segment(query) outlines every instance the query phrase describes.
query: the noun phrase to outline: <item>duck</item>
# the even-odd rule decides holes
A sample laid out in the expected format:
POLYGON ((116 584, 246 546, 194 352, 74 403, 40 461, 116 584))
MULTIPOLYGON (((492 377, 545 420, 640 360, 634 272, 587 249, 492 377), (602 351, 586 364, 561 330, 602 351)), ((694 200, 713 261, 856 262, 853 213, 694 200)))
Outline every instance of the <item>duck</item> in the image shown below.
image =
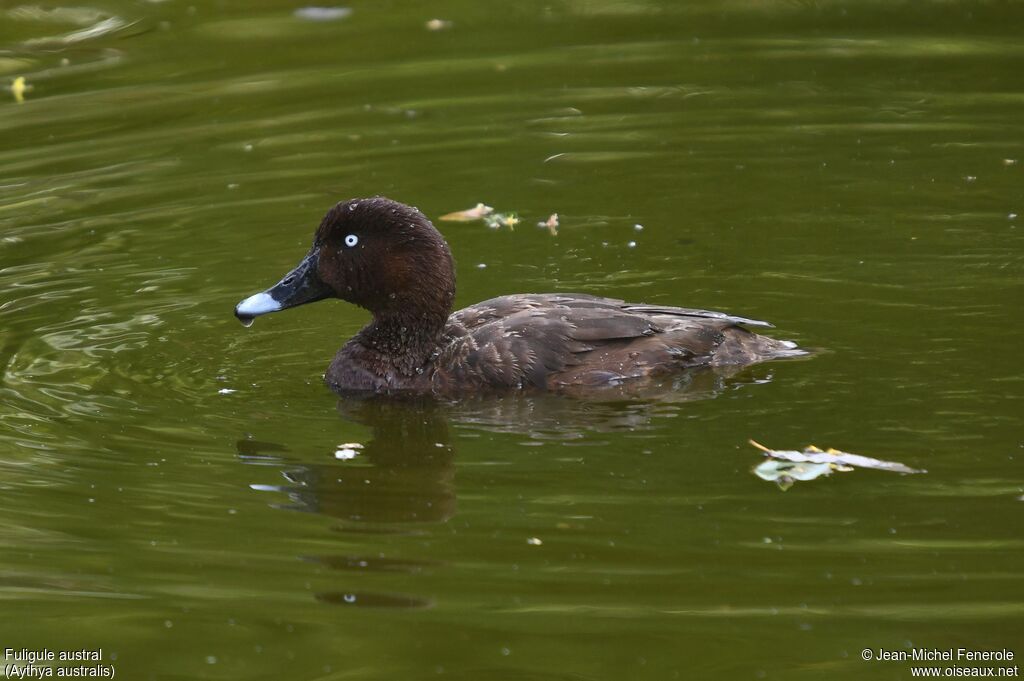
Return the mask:
POLYGON ((335 297, 370 311, 373 319, 339 349, 324 375, 325 384, 340 395, 409 395, 458 399, 468 395, 526 390, 569 393, 578 388, 597 388, 711 367, 734 367, 803 354, 795 343, 758 334, 746 327, 772 327, 766 322, 709 310, 637 303, 580 293, 507 294, 452 311, 455 298, 455 262, 446 240, 422 211, 382 196, 341 201, 328 211, 317 228, 309 252, 276 285, 239 301, 233 313, 247 327, 256 317, 335 297))

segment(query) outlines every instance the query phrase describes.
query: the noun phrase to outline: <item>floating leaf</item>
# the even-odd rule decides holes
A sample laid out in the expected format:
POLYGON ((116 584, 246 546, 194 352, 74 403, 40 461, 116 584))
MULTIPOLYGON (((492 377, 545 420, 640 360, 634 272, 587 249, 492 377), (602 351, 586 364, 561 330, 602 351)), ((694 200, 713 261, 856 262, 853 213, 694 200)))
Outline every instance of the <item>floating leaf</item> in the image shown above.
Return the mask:
POLYGON ((496 229, 507 226, 510 230, 514 230, 514 226, 519 223, 519 219, 515 213, 495 213, 484 217, 484 222, 489 228, 496 229))
POLYGON ((474 208, 442 215, 439 219, 445 221, 462 222, 466 222, 483 219, 493 213, 494 209, 482 203, 478 203, 474 208))
POLYGON ((31 85, 26 84, 26 80, 24 76, 16 77, 10 87, 10 89, 14 97, 16 102, 20 104, 24 102, 24 93, 32 89, 31 85))
POLYGON ((913 469, 901 463, 885 461, 833 449, 823 450, 813 445, 806 446, 803 451, 787 450, 772 450, 750 439, 749 442, 770 457, 795 462, 825 463, 863 468, 869 468, 909 474, 926 472, 925 470, 913 469))
POLYGON ((444 221, 465 222, 481 220, 491 229, 498 229, 502 227, 514 228, 520 221, 515 212, 495 213, 493 208, 482 203, 478 203, 474 208, 442 215, 439 219, 444 221))
POLYGON ((538 227, 542 227, 547 228, 549 232, 552 236, 556 236, 558 233, 557 229, 559 226, 559 218, 557 213, 553 213, 546 221, 539 222, 537 223, 538 227))

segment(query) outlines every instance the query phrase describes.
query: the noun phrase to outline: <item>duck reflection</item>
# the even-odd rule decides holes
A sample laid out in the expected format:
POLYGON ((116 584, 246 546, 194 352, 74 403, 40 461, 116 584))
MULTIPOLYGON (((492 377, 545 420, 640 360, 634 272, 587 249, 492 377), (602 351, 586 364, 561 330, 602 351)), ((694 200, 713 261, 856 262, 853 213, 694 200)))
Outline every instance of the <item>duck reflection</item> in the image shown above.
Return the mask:
MULTIPOLYGON (((292 465, 282 471, 286 485, 253 485, 254 489, 287 494, 288 501, 277 507, 326 515, 341 521, 334 529, 345 534, 367 535, 363 538, 339 542, 342 552, 298 556, 303 562, 313 563, 345 576, 345 583, 356 577, 361 589, 339 588, 335 583, 313 594, 316 601, 337 606, 404 609, 429 607, 433 601, 427 596, 404 592, 411 584, 408 580, 442 565, 438 560, 390 556, 380 550, 382 543, 394 547, 394 543, 372 535, 417 534, 417 524, 445 522, 455 514, 454 464, 448 426, 438 404, 426 402, 403 402, 369 399, 340 401, 337 409, 345 421, 370 428, 370 437, 364 441, 338 445, 331 459, 325 451, 321 462, 292 465), (398 588, 404 593, 364 588, 381 581, 398 588)), ((246 438, 237 442, 238 456, 248 463, 279 466, 289 457, 283 445, 246 438)))
MULTIPOLYGON (((344 531, 382 533, 404 531, 397 524, 443 522, 455 514, 454 466, 448 426, 437 405, 426 401, 400 402, 377 399, 339 401, 338 410, 344 419, 369 428, 372 436, 364 443, 339 444, 332 460, 321 464, 303 464, 281 471, 289 485, 257 488, 287 493, 289 502, 279 507, 326 515, 341 520, 344 531)), ((238 442, 238 454, 251 463, 260 463, 260 457, 283 450, 282 446, 245 439, 238 442)))
MULTIPOLYGON (((369 428, 372 436, 365 442, 338 445, 332 458, 322 457, 323 463, 303 463, 281 471, 289 485, 254 485, 254 489, 287 493, 289 502, 278 507, 327 515, 342 521, 339 530, 355 533, 387 533, 415 531, 408 524, 445 522, 456 514, 455 466, 451 430, 512 433, 535 441, 578 439, 595 432, 638 431, 656 427, 661 419, 676 416, 688 401, 710 398, 745 385, 771 382, 770 369, 762 366, 740 372, 717 370, 692 372, 661 383, 645 382, 643 386, 629 385, 571 398, 547 394, 506 396, 447 402, 428 399, 397 399, 393 397, 341 398, 336 407, 343 420, 369 428)), ((246 438, 237 442, 238 455, 248 463, 280 465, 285 446, 246 438)))
POLYGON ((719 367, 689 372, 659 380, 649 379, 600 388, 577 387, 570 397, 548 394, 515 394, 497 398, 484 398, 448 404, 444 409, 447 420, 457 428, 513 433, 535 440, 568 440, 581 438, 591 433, 641 431, 656 428, 662 419, 676 416, 692 401, 710 399, 723 393, 749 385, 770 383, 773 376, 771 368, 764 366, 745 368, 719 367))
MULTIPOLYGON (((771 380, 770 369, 760 367, 740 373, 716 371, 693 373, 659 385, 647 384, 640 400, 630 387, 577 399, 551 395, 516 395, 452 402, 387 398, 341 399, 336 408, 343 421, 369 428, 370 438, 336 446, 334 453, 323 452, 318 463, 289 464, 294 460, 284 445, 247 438, 237 441, 237 455, 249 465, 288 466, 281 471, 287 485, 252 485, 253 489, 287 494, 287 502, 276 507, 321 514, 337 519, 336 531, 350 536, 342 552, 298 557, 342 574, 378 575, 373 580, 385 579, 386 573, 399 578, 399 588, 404 591, 409 585, 399 576, 433 572, 444 564, 426 558, 387 556, 379 550, 382 545, 397 547, 394 541, 372 535, 428 533, 428 524, 445 523, 457 513, 453 431, 479 438, 481 433, 507 433, 534 441, 581 439, 594 432, 635 432, 659 427, 659 421, 676 416, 689 400, 713 398, 725 391, 771 380)), ((413 608, 431 605, 430 599, 411 594, 361 590, 327 590, 314 593, 317 601, 344 606, 413 608)))

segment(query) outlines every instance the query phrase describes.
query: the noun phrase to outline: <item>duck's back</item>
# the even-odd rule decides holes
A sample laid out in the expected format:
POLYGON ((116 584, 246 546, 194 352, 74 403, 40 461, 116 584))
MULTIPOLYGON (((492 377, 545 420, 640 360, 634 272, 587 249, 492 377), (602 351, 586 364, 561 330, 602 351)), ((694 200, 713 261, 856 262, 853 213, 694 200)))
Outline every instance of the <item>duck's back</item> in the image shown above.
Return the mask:
POLYGON ((435 362, 431 380, 434 391, 442 395, 463 392, 468 388, 499 389, 534 387, 554 391, 616 384, 682 370, 709 366, 742 365, 800 353, 794 344, 755 334, 740 326, 772 326, 767 323, 712 311, 627 303, 623 301, 580 294, 524 294, 494 298, 463 309, 451 315, 445 331, 446 340, 435 362))

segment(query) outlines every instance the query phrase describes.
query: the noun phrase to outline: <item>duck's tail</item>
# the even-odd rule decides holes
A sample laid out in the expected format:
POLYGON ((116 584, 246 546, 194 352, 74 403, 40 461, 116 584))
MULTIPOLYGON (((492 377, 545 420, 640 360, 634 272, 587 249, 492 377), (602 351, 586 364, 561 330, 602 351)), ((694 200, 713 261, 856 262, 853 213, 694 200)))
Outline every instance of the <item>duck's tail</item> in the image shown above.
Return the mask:
POLYGON ((713 366, 742 365, 776 359, 805 356, 809 353, 792 341, 776 339, 751 332, 739 326, 732 326, 722 330, 725 337, 714 353, 711 364, 713 366))

